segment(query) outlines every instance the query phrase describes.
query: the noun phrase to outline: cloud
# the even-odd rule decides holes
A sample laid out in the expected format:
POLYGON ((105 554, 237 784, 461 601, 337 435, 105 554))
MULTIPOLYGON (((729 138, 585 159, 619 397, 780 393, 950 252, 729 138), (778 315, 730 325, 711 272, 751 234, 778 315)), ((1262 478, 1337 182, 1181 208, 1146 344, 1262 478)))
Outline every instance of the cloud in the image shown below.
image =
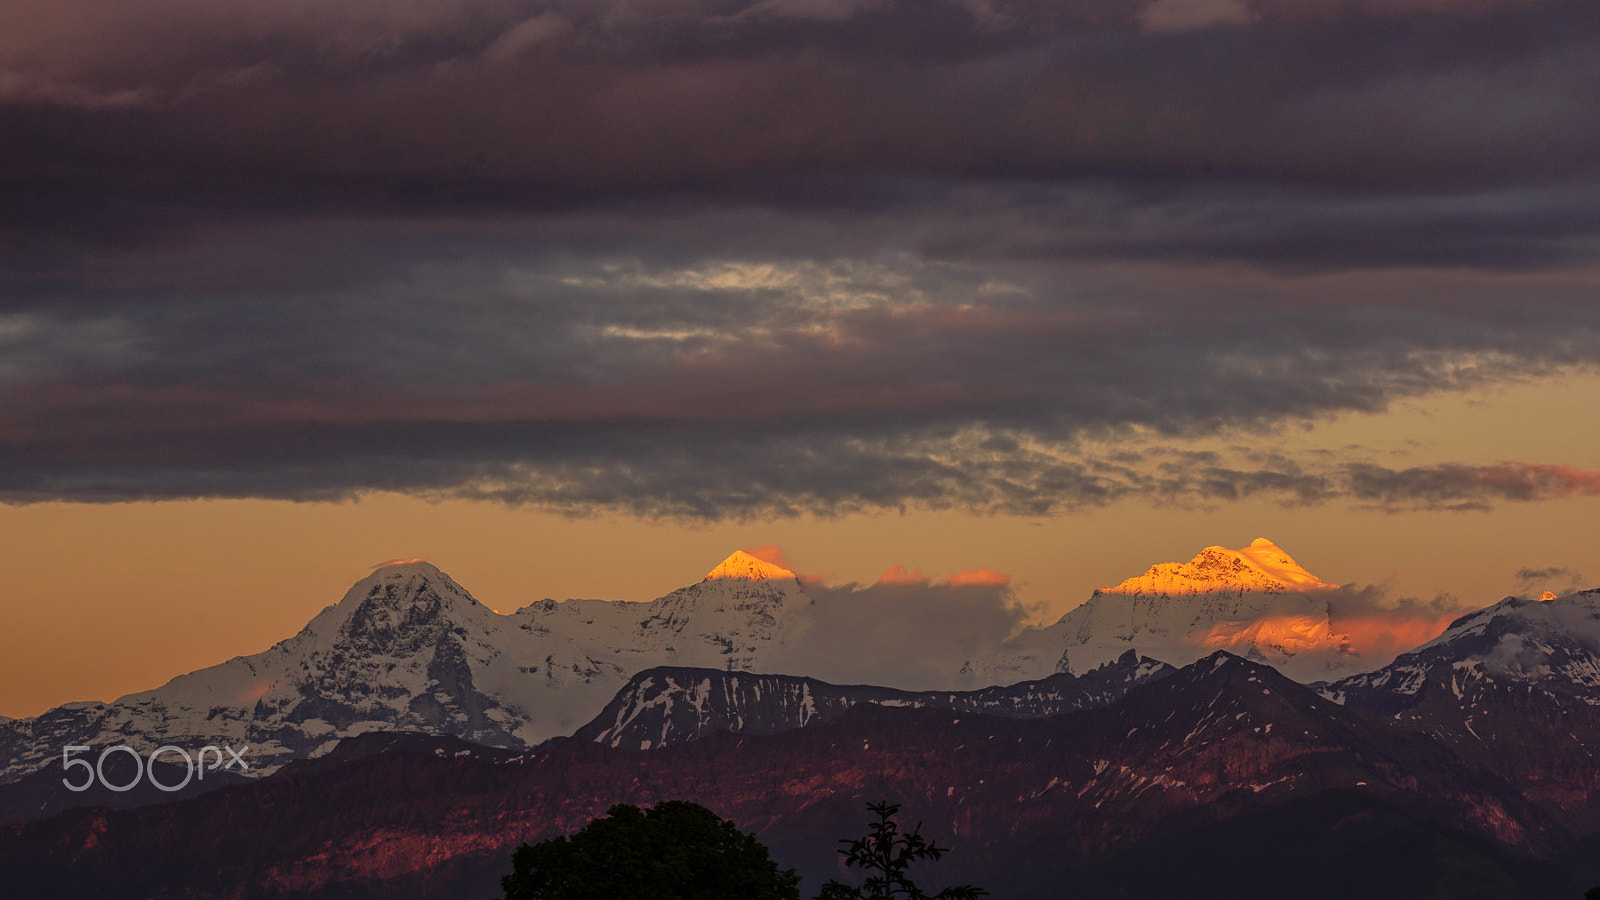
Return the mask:
POLYGON ((1143 26, 1152 31, 1187 31, 1222 25, 1243 25, 1254 19, 1249 8, 1239 0, 1155 0, 1146 6, 1140 18, 1143 26))
POLYGON ((953 586, 976 585, 1010 586, 1012 582, 1011 576, 988 567, 983 567, 976 570, 963 570, 950 577, 948 583, 953 586))
MULTIPOLYGON (((877 683, 915 689, 956 689, 963 684, 958 668, 963 660, 995 657, 1008 640, 1029 629, 1027 612, 1009 586, 1009 577, 987 568, 940 581, 896 565, 871 585, 827 585, 808 579, 806 589, 816 602, 802 611, 786 632, 790 636, 773 665, 839 683, 877 683)), ((1471 610, 1453 596, 1444 593, 1428 600, 1394 595, 1387 585, 1349 585, 1320 593, 1328 604, 1331 633, 1348 637, 1346 649, 1301 651, 1288 666, 1303 679, 1335 676, 1387 666, 1399 654, 1439 635, 1452 621, 1471 610)))
POLYGON ((555 39, 572 27, 570 22, 556 12, 548 10, 524 20, 510 27, 485 49, 484 58, 493 63, 506 63, 538 45, 555 39))
POLYGON ((1523 567, 1516 572, 1516 579, 1522 593, 1529 595, 1538 595, 1548 591, 1561 595, 1583 588, 1587 582, 1581 574, 1571 569, 1564 567, 1533 568, 1523 567))
POLYGON ((776 545, 762 545, 744 548, 744 552, 764 561, 793 571, 787 561, 783 549, 776 545))
MULTIPOLYGON (((901 577, 866 586, 807 584, 807 593, 816 601, 800 612, 801 617, 786 632, 790 637, 771 665, 782 671, 802 671, 831 682, 884 684, 910 689, 947 689, 956 687, 957 667, 965 660, 991 653, 1022 627, 1027 614, 1006 583, 932 582, 925 578, 901 577)), ((903 566, 889 571, 905 577, 903 566)))
POLYGON ((1329 595, 1330 625, 1332 632, 1349 636, 1352 649, 1358 654, 1362 671, 1386 666, 1396 656, 1438 636, 1456 619, 1470 610, 1453 596, 1444 593, 1426 601, 1413 597, 1393 597, 1387 587, 1379 585, 1347 585, 1329 595))
POLYGON ((1410 508, 1480 510, 1488 509, 1492 502, 1506 500, 1523 502, 1571 497, 1600 495, 1600 473, 1556 465, 1509 461, 1491 465, 1444 464, 1395 470, 1364 464, 1352 464, 1345 467, 1348 494, 1354 499, 1373 501, 1385 508, 1410 508))
POLYGON ((931 578, 919 570, 909 570, 902 564, 897 564, 884 572, 874 584, 881 585, 926 585, 931 583, 931 578))
POLYGON ((79 214, 139 220, 300 204, 390 210, 435 204, 537 205, 566 201, 606 202, 687 187, 744 200, 752 189, 803 197, 795 182, 811 172, 870 180, 880 173, 962 179, 977 173, 1009 178, 1134 180, 1147 190, 1181 184, 1230 186, 1241 193, 1294 182, 1343 194, 1375 187, 1442 204, 1549 180, 1586 186, 1598 126, 1579 115, 1600 93, 1593 10, 1584 0, 1451 4, 1250 3, 1221 0, 1159 0, 1155 4, 883 2, 596 3, 465 0, 437 3, 247 1, 199 9, 173 2, 118 5, 21 0, 0 16, 0 121, 46 139, 0 143, 0 160, 79 214))
POLYGON ((1471 509, 1594 494, 1595 473, 1547 461, 1449 462, 1393 469, 1351 452, 1299 457, 1270 452, 1272 430, 1343 412, 1376 412, 1403 398, 1594 365, 1600 325, 1582 276, 1390 272, 1308 275, 1110 263, 1038 263, 922 254, 896 243, 941 214, 933 210, 917 223, 878 216, 718 213, 672 227, 653 214, 570 213, 560 220, 424 227, 358 222, 339 232, 266 228, 125 256, 122 262, 54 273, 48 285, 10 295, 0 331, 7 366, 0 374, 0 497, 10 502, 217 496, 323 500, 383 489, 533 504, 580 514, 602 510, 707 519, 928 507, 1041 516, 1133 499, 1201 506, 1261 497, 1293 505, 1352 503, 1384 509, 1471 509), (1181 449, 1253 435, 1260 452, 1181 449), (1508 307, 1496 297, 1532 291, 1545 300, 1536 307, 1508 307), (536 253, 521 247, 529 232, 541 236, 536 253))
POLYGON ((418 557, 413 558, 394 558, 372 565, 370 568, 374 570, 394 566, 399 566, 422 562, 427 562, 426 558, 418 557))
POLYGON ((1571 575, 1570 570, 1562 567, 1553 567, 1541 569, 1536 569, 1524 567, 1518 570, 1516 574, 1517 581, 1526 583, 1542 581, 1551 578, 1571 575))

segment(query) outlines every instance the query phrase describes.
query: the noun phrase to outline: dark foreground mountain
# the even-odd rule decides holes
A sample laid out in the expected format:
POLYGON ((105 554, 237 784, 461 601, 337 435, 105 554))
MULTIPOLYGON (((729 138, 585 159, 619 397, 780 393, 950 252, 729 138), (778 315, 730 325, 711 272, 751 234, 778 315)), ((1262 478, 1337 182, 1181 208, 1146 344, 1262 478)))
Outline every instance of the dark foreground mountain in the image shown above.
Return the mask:
POLYGON ((1574 880, 1590 836, 1549 811, 1488 765, 1432 737, 1327 699, 1261 665, 1219 653, 1103 707, 1045 719, 1010 719, 964 711, 859 704, 828 722, 768 737, 717 733, 699 741, 642 752, 573 740, 522 754, 372 736, 313 763, 292 763, 271 777, 188 800, 127 811, 79 810, 0 830, 0 874, 16 896, 121 898, 282 897, 491 897, 516 845, 576 830, 617 802, 645 805, 664 799, 693 799, 758 835, 782 865, 799 867, 809 892, 839 873, 835 840, 858 830, 863 802, 890 799, 954 851, 934 870, 937 879, 981 884, 1001 898, 1210 897, 1497 898, 1575 900, 1588 885, 1574 880))
POLYGON ((1130 649, 1119 659, 1080 676, 1062 672, 1039 680, 967 691, 910 691, 871 685, 836 685, 813 678, 776 674, 750 674, 709 669, 658 667, 635 674, 596 718, 573 733, 573 738, 620 748, 652 749, 693 741, 721 730, 754 735, 776 734, 830 721, 860 703, 912 708, 936 708, 989 714, 1009 718, 1042 718, 1104 706, 1117 700, 1138 685, 1158 680, 1178 670, 1163 662, 1140 657, 1130 649))

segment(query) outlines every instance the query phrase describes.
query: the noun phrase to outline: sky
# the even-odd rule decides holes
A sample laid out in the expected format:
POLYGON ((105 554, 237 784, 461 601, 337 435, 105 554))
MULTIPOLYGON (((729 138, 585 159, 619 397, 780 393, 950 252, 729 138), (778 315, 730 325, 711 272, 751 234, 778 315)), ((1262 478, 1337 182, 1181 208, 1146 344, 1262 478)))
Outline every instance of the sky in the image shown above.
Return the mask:
POLYGON ((29 715, 66 700, 112 697, 285 638, 383 559, 425 555, 502 612, 548 595, 648 599, 695 580, 735 547, 779 545, 795 569, 837 585, 869 585, 896 565, 938 580, 986 566, 1011 577, 1006 600, 1041 622, 1154 563, 1268 536, 1324 580, 1368 587, 1386 603, 1479 606, 1514 592, 1593 585, 1600 473, 1600 6, 1583 0, 238 0, 214 3, 11 0, 0 6, 0 604, 0 714, 29 715))

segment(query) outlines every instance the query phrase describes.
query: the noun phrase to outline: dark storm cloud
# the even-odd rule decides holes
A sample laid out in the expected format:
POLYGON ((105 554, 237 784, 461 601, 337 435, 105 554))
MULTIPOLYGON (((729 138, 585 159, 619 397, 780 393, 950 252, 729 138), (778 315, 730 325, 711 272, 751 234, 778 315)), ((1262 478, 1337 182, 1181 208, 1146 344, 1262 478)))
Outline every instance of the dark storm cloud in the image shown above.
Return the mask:
POLYGON ((695 185, 707 190, 784 173, 835 171, 958 175, 1191 177, 1208 171, 1274 182, 1294 178, 1341 186, 1491 184, 1592 173, 1600 124, 1584 114, 1600 95, 1599 14, 1584 0, 1480 4, 1248 4, 1253 22, 1176 32, 1143 29, 1132 3, 523 3, 506 0, 412 4, 361 2, 115 5, 80 2, 12 4, 0 38, 3 159, 28 173, 19 188, 55 192, 126 228, 104 195, 155 205, 179 196, 225 206, 243 196, 254 206, 331 197, 371 204, 451 204, 695 185))
POLYGON ((381 489, 700 518, 925 506, 1040 514, 1136 498, 1199 505, 1265 496, 1285 503, 1445 509, 1593 494, 1592 475, 1543 461, 1381 468, 1364 459, 1158 452, 1161 442, 1250 435, 1435 391, 1455 391, 1600 364, 1594 269, 1600 255, 1600 13, 1586 1, 1329 3, 1217 0, 908 3, 891 0, 629 0, 535 4, 504 0, 92 4, 69 0, 0 10, 0 499, 232 496, 322 499, 381 489))

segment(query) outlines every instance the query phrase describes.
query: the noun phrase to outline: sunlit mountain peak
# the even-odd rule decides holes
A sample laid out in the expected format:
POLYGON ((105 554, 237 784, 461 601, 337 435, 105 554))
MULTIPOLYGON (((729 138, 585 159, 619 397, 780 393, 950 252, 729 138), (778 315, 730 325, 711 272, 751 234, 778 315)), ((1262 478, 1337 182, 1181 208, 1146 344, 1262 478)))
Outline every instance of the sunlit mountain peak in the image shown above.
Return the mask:
POLYGON ((1155 565, 1143 575, 1128 579, 1114 587, 1102 588, 1103 592, 1129 594, 1194 594, 1224 591, 1235 592, 1255 592, 1314 591, 1337 587, 1314 576, 1267 538, 1257 538, 1247 547, 1235 550, 1217 546, 1207 547, 1187 563, 1168 562, 1155 565))
POLYGON ((705 576, 704 580, 735 579, 764 581, 772 580, 795 579, 795 573, 779 565, 768 562, 742 550, 738 550, 729 556, 705 576))

